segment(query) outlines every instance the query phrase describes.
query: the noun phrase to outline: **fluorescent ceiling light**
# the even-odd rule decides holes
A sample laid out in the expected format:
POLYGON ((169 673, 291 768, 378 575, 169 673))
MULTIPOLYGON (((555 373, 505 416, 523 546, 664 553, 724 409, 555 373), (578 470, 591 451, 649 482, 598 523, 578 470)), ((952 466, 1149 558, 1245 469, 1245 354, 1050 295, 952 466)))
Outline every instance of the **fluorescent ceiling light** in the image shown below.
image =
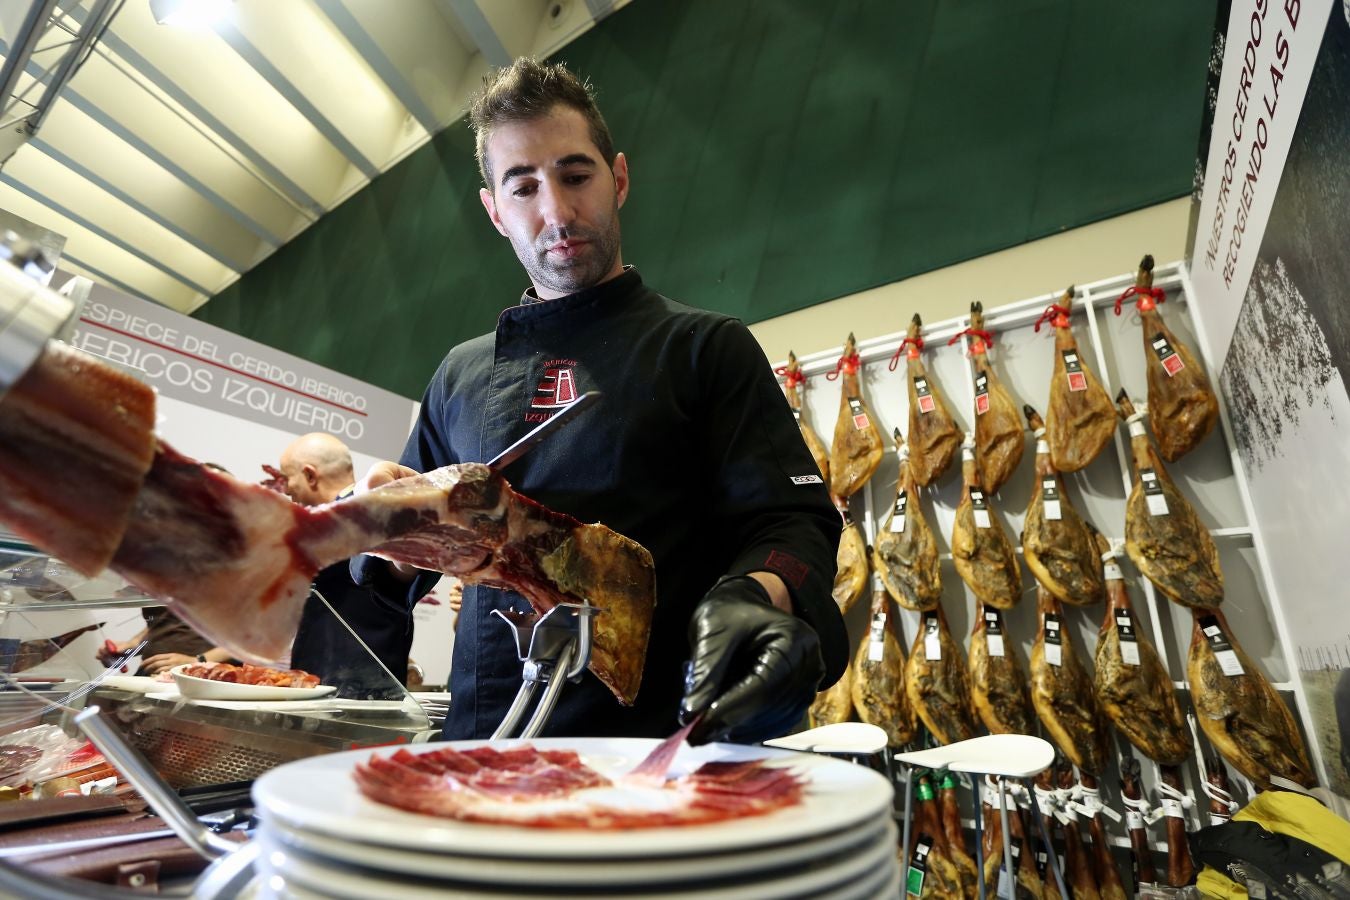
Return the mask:
POLYGON ((188 28, 208 28, 225 18, 229 13, 233 0, 149 0, 151 12, 157 24, 188 28))

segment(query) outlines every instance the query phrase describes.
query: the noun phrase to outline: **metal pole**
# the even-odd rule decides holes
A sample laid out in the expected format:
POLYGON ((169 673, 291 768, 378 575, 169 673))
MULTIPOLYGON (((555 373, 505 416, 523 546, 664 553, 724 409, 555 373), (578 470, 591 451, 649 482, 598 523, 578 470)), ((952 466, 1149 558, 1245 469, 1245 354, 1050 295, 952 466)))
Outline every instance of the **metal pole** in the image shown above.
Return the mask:
POLYGON ((912 799, 913 767, 906 764, 904 814, 902 830, 902 866, 901 870, 902 882, 902 896, 907 888, 903 886, 908 884, 908 871, 910 860, 910 846, 912 811, 912 799))
MULTIPOLYGON (((1052 870, 1062 898, 1068 898, 1072 896, 1068 890, 1059 866, 1057 856, 1054 850, 1050 836, 1039 808, 1039 800, 1037 800, 1033 814, 1038 826, 1047 852, 1048 864, 1052 870)), ((1036 797, 1030 784, 1024 782, 1023 785, 1031 797, 1036 797)))
POLYGON ((1001 776, 998 780, 998 792, 1001 822, 1002 826, 1002 838, 1004 857, 1004 864, 1007 870, 1010 883, 1009 888, 1009 900, 1013 900, 1016 896, 1017 874, 1013 867, 1013 863, 1005 781, 1001 776))

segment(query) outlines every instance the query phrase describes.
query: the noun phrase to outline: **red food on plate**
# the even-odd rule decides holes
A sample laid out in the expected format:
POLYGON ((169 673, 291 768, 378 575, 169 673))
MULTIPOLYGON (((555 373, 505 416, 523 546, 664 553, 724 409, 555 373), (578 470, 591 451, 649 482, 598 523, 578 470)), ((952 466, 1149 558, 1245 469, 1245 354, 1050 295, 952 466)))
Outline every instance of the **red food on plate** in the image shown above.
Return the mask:
POLYGON ((312 688, 320 683, 319 677, 300 670, 282 670, 249 664, 237 665, 225 663, 199 663, 185 665, 177 670, 181 675, 208 680, 258 686, 298 688, 312 688))
POLYGON ((607 830, 693 825, 766 814, 801 802, 805 782, 787 768, 766 765, 766 760, 707 763, 691 773, 656 786, 627 782, 622 776, 613 780, 586 765, 572 750, 543 750, 524 745, 506 750, 486 746, 463 751, 448 747, 421 753, 399 750, 388 756, 372 755, 367 762, 358 764, 353 775, 361 792, 371 800, 412 812, 473 822, 542 828, 581 828, 607 830))

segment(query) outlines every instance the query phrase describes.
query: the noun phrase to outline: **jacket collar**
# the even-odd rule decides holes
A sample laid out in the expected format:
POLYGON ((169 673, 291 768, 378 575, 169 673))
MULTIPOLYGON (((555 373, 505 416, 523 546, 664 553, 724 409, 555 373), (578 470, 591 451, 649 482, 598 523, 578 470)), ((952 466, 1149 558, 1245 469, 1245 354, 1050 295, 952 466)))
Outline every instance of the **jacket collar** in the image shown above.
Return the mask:
POLYGON ((520 305, 507 308, 499 316, 498 325, 539 321, 552 316, 624 301, 636 295, 642 287, 642 278, 634 266, 626 265, 621 273, 613 279, 575 293, 551 300, 539 300, 532 287, 523 293, 520 305))

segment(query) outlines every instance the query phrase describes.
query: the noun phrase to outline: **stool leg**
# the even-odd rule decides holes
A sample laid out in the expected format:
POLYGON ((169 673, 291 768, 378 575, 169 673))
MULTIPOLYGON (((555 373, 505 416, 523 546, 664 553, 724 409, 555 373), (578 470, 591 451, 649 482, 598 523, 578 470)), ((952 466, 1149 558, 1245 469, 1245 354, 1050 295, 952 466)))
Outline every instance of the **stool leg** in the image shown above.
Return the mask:
POLYGON ((1010 893, 1009 900, 1016 900, 1017 873, 1014 869, 1007 803, 1006 786, 1004 779, 1000 777, 998 781, 999 792, 998 794, 1004 858, 1004 864, 1007 871, 1010 883, 1010 893))
MULTIPOLYGON (((1033 804, 1033 817, 1037 823, 1047 852, 1048 864, 1054 874, 1061 898, 1071 898, 1072 894, 1068 890, 1061 872, 1048 830, 1037 804, 1033 804)), ((1024 781, 1023 786, 1034 799, 1035 794, 1030 783, 1024 781)))
MULTIPOLYGON (((983 843, 982 836, 982 811, 978 787, 975 791, 974 803, 975 847, 975 860, 977 871, 977 886, 979 900, 986 900, 986 886, 982 852, 983 843)), ((977 787, 980 782, 976 781, 977 787)))
MULTIPOLYGON (((908 871, 910 860, 910 845, 912 810, 912 801, 913 767, 906 765, 904 813, 902 828, 902 885, 908 885, 908 871)), ((902 895, 906 889, 902 886, 902 895)))

